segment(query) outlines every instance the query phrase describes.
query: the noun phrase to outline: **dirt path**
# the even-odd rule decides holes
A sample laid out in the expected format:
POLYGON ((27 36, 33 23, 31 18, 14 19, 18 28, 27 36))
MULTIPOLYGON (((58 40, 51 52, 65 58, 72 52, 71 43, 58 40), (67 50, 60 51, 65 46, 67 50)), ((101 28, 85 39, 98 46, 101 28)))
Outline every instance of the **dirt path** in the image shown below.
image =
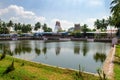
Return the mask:
POLYGON ((105 61, 103 66, 103 70, 108 78, 111 80, 114 80, 113 68, 114 66, 113 62, 115 53, 115 47, 112 47, 105 61))

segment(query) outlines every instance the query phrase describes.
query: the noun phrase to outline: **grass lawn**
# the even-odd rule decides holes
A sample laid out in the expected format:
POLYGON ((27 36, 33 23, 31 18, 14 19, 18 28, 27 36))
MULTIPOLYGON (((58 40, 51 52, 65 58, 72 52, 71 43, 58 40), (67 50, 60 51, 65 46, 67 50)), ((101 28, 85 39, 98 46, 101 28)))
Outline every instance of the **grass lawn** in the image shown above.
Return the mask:
MULTIPOLYGON (((8 67, 9 66, 10 66, 13 60, 13 58, 9 56, 6 56, 4 59, 0 60, 0 80, 82 80, 81 77, 77 76, 77 74, 78 72, 66 69, 61 69, 56 67, 52 67, 44 65, 31 62, 19 59, 14 58, 14 67, 15 69, 7 73, 3 74, 6 70, 8 67)), ((93 75, 82 73, 82 78, 85 80, 99 80, 99 78, 93 75)), ((1 54, 0 56, 1 58, 1 54)))
POLYGON ((117 45, 116 48, 115 58, 114 63, 115 63, 114 68, 114 79, 116 80, 120 80, 120 45, 117 45))

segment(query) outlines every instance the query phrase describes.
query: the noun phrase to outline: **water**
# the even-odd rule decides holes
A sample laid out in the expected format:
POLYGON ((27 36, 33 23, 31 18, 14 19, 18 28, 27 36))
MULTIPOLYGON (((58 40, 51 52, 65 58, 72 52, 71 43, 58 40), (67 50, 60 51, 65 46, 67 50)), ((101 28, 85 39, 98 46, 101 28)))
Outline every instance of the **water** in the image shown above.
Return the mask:
POLYGON ((13 56, 24 59, 37 62, 43 63, 60 67, 76 69, 80 68, 79 67, 79 63, 84 70, 85 71, 89 72, 96 73, 96 69, 101 68, 106 57, 110 49, 110 43, 92 42, 81 42, 77 41, 59 42, 49 42, 30 40, 27 40, 23 41, 0 41, 0 53, 4 52, 3 51, 3 46, 6 46, 8 51, 9 49, 12 53, 13 51, 13 56))

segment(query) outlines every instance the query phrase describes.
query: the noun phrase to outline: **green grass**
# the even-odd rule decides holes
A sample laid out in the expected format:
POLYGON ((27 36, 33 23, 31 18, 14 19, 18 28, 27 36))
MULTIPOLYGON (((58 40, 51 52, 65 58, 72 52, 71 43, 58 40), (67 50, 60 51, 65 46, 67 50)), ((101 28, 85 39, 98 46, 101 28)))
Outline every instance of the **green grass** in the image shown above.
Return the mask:
POLYGON ((115 56, 120 58, 120 45, 117 45, 116 47, 116 51, 115 56))
MULTIPOLYGON (((6 56, 5 59, 1 60, 0 61, 0 80, 82 80, 76 76, 76 72, 77 74, 78 72, 72 70, 66 69, 61 69, 56 67, 52 67, 44 65, 31 62, 15 58, 14 59, 14 64, 15 70, 12 71, 6 74, 3 74, 3 73, 12 62, 13 60, 13 58, 9 56, 6 56)), ((85 80, 99 80, 98 77, 97 77, 93 75, 82 73, 82 75, 84 79, 85 80)))
POLYGON ((114 63, 115 63, 114 68, 114 79, 116 80, 120 80, 120 45, 117 45, 116 48, 115 58, 114 63))

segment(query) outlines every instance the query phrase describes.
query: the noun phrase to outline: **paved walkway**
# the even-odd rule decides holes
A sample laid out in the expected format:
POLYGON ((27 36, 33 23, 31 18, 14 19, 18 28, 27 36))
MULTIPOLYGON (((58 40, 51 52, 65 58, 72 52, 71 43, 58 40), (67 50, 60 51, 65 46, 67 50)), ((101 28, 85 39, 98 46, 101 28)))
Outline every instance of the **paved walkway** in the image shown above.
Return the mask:
POLYGON ((115 52, 115 47, 112 47, 105 61, 103 66, 103 70, 108 78, 111 80, 114 80, 114 76, 113 71, 114 63, 113 63, 115 52))

